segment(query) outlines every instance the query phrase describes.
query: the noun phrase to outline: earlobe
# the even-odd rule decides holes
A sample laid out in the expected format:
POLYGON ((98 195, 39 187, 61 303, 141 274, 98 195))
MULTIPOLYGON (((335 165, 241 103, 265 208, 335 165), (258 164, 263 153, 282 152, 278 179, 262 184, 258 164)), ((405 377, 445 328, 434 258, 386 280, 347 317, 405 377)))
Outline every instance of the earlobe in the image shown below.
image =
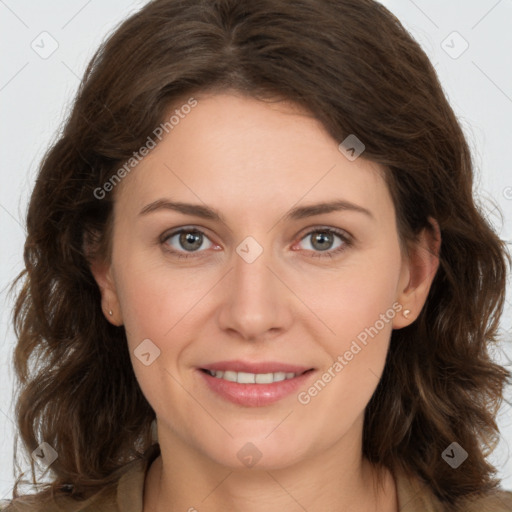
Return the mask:
POLYGON ((105 262, 95 260, 90 262, 90 270, 99 288, 101 296, 101 307, 107 320, 114 325, 119 326, 123 323, 114 279, 112 273, 112 266, 105 262))
POLYGON ((83 248, 84 254, 88 262, 91 273, 99 288, 101 296, 101 304, 102 310, 107 320, 114 325, 119 326, 123 324, 121 312, 111 263, 106 261, 98 255, 97 251, 99 236, 97 232, 84 234, 83 241, 83 248))
POLYGON ((419 315, 426 301, 433 281, 438 269, 441 243, 441 235, 439 226, 436 220, 429 216, 430 227, 424 228, 417 240, 409 246, 407 261, 404 261, 404 276, 397 300, 403 306, 402 314, 395 317, 393 324, 393 329, 400 329, 414 322, 419 315))

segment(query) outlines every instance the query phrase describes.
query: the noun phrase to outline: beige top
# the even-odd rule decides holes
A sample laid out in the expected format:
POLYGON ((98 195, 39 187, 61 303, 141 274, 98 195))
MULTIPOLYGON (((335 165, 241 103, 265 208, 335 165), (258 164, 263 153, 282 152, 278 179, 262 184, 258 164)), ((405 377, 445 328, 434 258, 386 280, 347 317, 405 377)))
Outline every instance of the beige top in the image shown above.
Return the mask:
MULTIPOLYGON (((131 462, 115 488, 107 489, 98 493, 84 501, 78 502, 66 497, 59 497, 57 502, 50 504, 42 505, 41 512, 143 512, 143 496, 145 477, 153 459, 146 458, 131 462)), ((445 512, 443 506, 430 491, 427 485, 416 478, 401 474, 394 474, 397 488, 399 512, 445 512)), ((512 512, 512 492, 506 491, 500 491, 490 496, 480 498, 464 508, 464 512, 512 512)), ((9 507, 6 511, 29 511, 24 506, 16 505, 15 508, 9 507)), ((0 510, 4 510, 1 503, 0 510)), ((190 510, 194 509, 193 503, 190 510)))

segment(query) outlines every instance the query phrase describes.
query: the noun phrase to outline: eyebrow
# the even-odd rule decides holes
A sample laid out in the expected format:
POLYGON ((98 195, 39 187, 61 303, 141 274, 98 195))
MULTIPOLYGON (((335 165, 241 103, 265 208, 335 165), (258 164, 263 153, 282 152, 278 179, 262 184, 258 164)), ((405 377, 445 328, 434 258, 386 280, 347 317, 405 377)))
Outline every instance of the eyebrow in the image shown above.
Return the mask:
MULTIPOLYGON (((339 211, 352 211, 361 213, 373 219, 375 217, 368 209, 345 200, 335 200, 327 202, 292 208, 283 216, 284 220, 298 220, 318 215, 339 211)), ((165 210, 170 210, 179 212, 187 215, 191 215, 214 221, 219 221, 225 223, 223 216, 214 209, 203 205, 171 201, 167 199, 159 199, 143 207, 139 213, 139 217, 156 211, 165 210)))

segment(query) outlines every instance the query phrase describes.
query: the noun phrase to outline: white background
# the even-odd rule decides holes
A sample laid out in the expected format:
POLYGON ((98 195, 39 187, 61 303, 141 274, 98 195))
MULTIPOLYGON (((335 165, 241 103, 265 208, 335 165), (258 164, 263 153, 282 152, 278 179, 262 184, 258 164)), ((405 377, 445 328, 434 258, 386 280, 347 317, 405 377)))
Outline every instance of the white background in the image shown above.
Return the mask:
MULTIPOLYGON (((31 0, 0 0, 0 131, 1 156, 0 175, 0 363, 1 367, 0 408, 0 499, 9 497, 13 481, 12 455, 13 451, 13 375, 11 357, 15 341, 11 324, 12 299, 6 296, 7 285, 21 269, 24 234, 23 220, 28 199, 40 159, 64 118, 88 61, 101 41, 120 21, 144 5, 145 1, 115 0, 46 0, 42 3, 31 0), (52 38, 59 44, 53 54, 44 59, 32 48, 32 44, 51 50, 52 38)), ((512 174, 511 170, 512 112, 512 0, 384 0, 384 4, 393 12, 422 46, 436 67, 445 91, 463 127, 472 148, 477 172, 476 188, 482 201, 487 204, 489 199, 497 203, 504 215, 502 219, 491 211, 491 218, 502 238, 510 242, 512 229, 512 174), (469 48, 458 56, 467 44, 469 48)), ((498 465, 504 488, 512 489, 512 462, 509 458, 509 444, 512 439, 512 410, 505 405, 498 420, 504 436, 491 460, 498 465)), ((510 339, 512 333, 510 290, 507 311, 502 321, 502 333, 510 339)), ((512 355, 510 344, 505 342, 495 356, 503 363, 505 354, 512 355)))

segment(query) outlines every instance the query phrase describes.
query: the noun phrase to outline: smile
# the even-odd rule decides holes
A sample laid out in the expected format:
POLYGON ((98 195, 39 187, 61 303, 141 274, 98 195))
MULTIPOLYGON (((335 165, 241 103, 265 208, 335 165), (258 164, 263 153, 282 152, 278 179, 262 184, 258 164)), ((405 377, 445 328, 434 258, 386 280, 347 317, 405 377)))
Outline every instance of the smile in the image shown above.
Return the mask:
MULTIPOLYGON (((293 371, 277 371, 277 364, 266 364, 260 365, 259 372, 251 372, 232 369, 222 369, 221 364, 215 364, 216 368, 197 368, 197 373, 201 376, 201 380, 216 398, 244 407, 264 407, 294 395, 301 389, 305 387, 317 372, 313 368, 307 369, 295 367, 284 368, 285 365, 280 365, 282 370, 297 370, 293 371)), ((230 366, 244 366, 246 371, 248 365, 231 363, 230 366)))
POLYGON ((232 382, 236 382, 242 384, 270 384, 272 383, 295 378, 298 374, 291 372, 257 373, 239 372, 226 370, 226 371, 205 370, 212 376, 221 379, 232 382))

